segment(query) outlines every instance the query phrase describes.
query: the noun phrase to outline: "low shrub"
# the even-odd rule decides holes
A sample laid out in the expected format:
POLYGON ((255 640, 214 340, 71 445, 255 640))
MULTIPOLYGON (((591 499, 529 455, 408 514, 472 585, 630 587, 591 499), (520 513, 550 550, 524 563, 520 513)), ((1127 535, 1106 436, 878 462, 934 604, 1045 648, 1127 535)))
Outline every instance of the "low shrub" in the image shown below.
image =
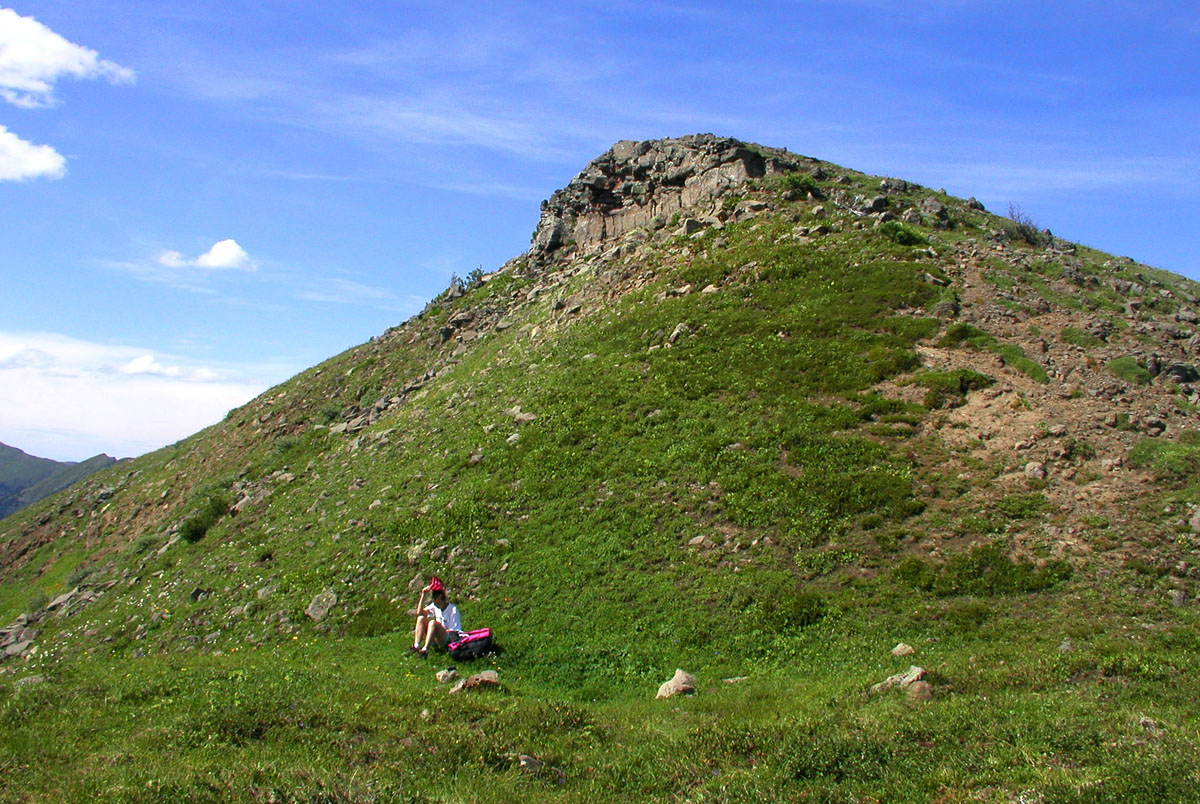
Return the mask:
POLYGON ((945 611, 945 619, 953 631, 960 633, 970 633, 978 630, 992 615, 992 607, 983 601, 972 598, 952 602, 945 611))
POLYGON ((818 199, 824 196, 812 175, 801 172, 789 172, 774 178, 772 182, 773 186, 780 191, 792 191, 818 199))
POLYGON ((33 595, 28 601, 26 605, 25 611, 27 615, 32 616, 40 612, 49 603, 49 599, 47 595, 39 592, 33 595))
POLYGON ((1065 343, 1086 348, 1091 348, 1099 346, 1103 344, 1102 340, 1081 329, 1073 327, 1065 327, 1060 334, 1060 339, 1065 343))
POLYGON ((1045 496, 1037 491, 1032 493, 1009 495, 996 502, 995 510, 1000 514, 1010 519, 1032 519, 1044 511, 1049 503, 1045 496))
POLYGON ((946 332, 936 345, 942 348, 952 348, 962 346, 964 343, 971 346, 985 346, 994 342, 995 338, 986 332, 968 323, 959 322, 949 326, 946 332))
POLYGON ((900 580, 914 587, 944 597, 965 595, 992 596, 1032 592, 1049 588, 1071 577, 1072 573, 1070 565, 1063 561, 1051 561, 1039 567, 1026 558, 1014 559, 1009 557, 1001 543, 993 542, 953 556, 939 565, 916 558, 905 559, 895 571, 900 580))
POLYGON ((1191 431, 1181 434, 1179 440, 1174 442, 1155 438, 1141 438, 1129 451, 1129 463, 1136 468, 1148 468, 1161 480, 1180 482, 1195 480, 1200 474, 1200 431, 1191 431))
POLYGON ((886 221, 879 225, 878 229, 881 234, 898 245, 911 246, 927 245, 928 241, 922 234, 894 220, 886 221))
POLYGON ((1109 361, 1107 365, 1108 370, 1117 378, 1129 383, 1137 385, 1145 385, 1151 383, 1152 377, 1147 369, 1143 366, 1132 356, 1123 356, 1109 361))
POLYGON ((993 378, 970 369, 957 369, 945 372, 931 371, 922 373, 913 378, 912 382, 927 389, 923 404, 930 409, 936 409, 944 407, 955 407, 962 404, 970 391, 988 387, 994 383, 993 378))
POLYGON ((211 527, 227 513, 230 507, 230 502, 227 496, 221 493, 213 493, 203 499, 180 525, 178 531, 180 538, 190 543, 197 542, 205 536, 211 527))
POLYGON ((1040 383, 1047 383, 1049 378, 1045 368, 1040 364, 1026 356, 1022 348, 1014 344, 993 344, 989 348, 1001 357, 1005 364, 1018 370, 1040 383))
POLYGON ((1018 206, 1010 204, 1008 212, 1009 221, 1005 228, 1016 239, 1021 240, 1034 247, 1041 247, 1049 244, 1050 240, 1045 231, 1041 229, 1031 216, 1026 213, 1018 206))

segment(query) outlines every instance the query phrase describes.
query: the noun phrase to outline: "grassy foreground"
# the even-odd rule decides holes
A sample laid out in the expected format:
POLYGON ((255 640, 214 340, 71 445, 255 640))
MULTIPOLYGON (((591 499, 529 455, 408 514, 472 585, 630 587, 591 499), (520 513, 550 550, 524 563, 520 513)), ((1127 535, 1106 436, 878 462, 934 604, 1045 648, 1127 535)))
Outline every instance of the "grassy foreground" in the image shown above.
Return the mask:
POLYGON ((1075 583, 1068 593, 1008 596, 987 601, 849 586, 826 595, 831 605, 820 622, 789 634, 754 633, 743 654, 713 656, 690 670, 698 677, 697 695, 654 701, 654 690, 673 670, 670 650, 634 684, 613 685, 601 700, 586 701, 538 683, 535 655, 547 634, 512 634, 506 653, 460 670, 496 668, 503 686, 451 695, 432 678, 440 663, 407 657, 405 632, 336 640, 305 634, 286 644, 214 655, 152 656, 71 664, 37 684, 0 683, 0 793, 5 801, 254 802, 527 801, 940 801, 1151 802, 1196 800, 1200 646, 1194 614, 1113 606, 1122 596, 1075 583), (870 686, 913 663, 927 668, 935 699, 916 703, 898 690, 869 695, 870 686), (918 650, 912 657, 893 658, 889 649, 902 639, 918 650))

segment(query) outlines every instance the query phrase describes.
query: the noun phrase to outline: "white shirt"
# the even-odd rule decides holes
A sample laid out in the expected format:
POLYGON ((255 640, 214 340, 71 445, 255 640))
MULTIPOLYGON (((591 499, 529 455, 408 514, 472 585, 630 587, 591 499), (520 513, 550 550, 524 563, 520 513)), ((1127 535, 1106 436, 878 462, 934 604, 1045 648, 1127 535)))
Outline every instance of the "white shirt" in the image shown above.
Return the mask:
POLYGON ((463 631, 459 612, 456 606, 452 603, 448 603, 445 609, 441 609, 435 604, 431 604, 424 610, 448 631, 463 631))

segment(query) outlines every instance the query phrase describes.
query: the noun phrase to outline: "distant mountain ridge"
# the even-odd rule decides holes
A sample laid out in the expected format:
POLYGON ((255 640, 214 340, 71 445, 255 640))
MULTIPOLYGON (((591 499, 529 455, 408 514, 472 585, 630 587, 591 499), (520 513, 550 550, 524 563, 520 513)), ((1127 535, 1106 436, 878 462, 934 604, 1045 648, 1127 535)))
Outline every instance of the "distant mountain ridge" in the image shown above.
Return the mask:
POLYGON ((0 443, 0 518, 6 517, 46 497, 70 486, 97 471, 116 463, 117 459, 105 454, 98 455, 81 462, 61 462, 29 455, 20 449, 0 443))

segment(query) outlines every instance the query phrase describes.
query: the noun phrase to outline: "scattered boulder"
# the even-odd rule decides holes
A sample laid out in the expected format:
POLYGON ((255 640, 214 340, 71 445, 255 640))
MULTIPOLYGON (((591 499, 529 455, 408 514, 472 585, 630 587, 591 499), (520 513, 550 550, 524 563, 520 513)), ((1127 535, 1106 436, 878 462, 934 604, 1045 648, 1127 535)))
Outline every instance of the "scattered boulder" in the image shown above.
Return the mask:
POLYGON ((1047 470, 1045 464, 1040 462, 1028 462, 1024 468, 1024 473, 1027 477, 1035 479, 1044 479, 1047 475, 1047 470))
POLYGON ((316 622, 320 622, 328 613, 331 608, 338 602, 338 598, 336 594, 330 590, 326 590, 314 596, 304 613, 316 622))
POLYGON ((481 687, 495 687, 499 686, 499 677, 497 672, 493 670, 487 670, 474 675, 466 679, 461 679, 455 683, 453 687, 449 690, 449 694, 457 694, 466 690, 475 689, 481 687))
POLYGON ((20 642, 12 643, 4 648, 4 658, 9 658, 24 655, 28 653, 33 644, 32 640, 25 640, 20 642))
POLYGON ((905 643, 901 642, 894 647, 891 652, 892 656, 901 657, 908 656, 913 654, 916 652, 914 648, 905 643))
POLYGON ((907 696, 910 701, 921 702, 927 702, 933 700, 933 690, 931 685, 922 679, 914 682, 907 687, 907 696))
POLYGON ((46 611, 52 611, 70 602, 74 596, 79 592, 78 587, 53 599, 46 607, 46 611))
POLYGON ((518 424, 522 424, 534 421, 537 417, 536 414, 522 411, 519 404, 506 411, 506 414, 512 417, 518 424))
POLYGON ((681 693, 690 694, 694 693, 695 689, 695 678, 691 675, 681 669, 677 669, 673 677, 661 685, 655 699, 665 699, 681 693))
POLYGON ((910 666, 909 670, 904 673, 893 675, 881 682, 874 685, 870 688, 870 693, 875 694, 887 691, 896 687, 906 690, 917 682, 924 680, 926 672, 923 668, 916 666, 910 666))
POLYGON ((436 680, 443 685, 460 677, 455 668, 447 668, 436 673, 436 680))

